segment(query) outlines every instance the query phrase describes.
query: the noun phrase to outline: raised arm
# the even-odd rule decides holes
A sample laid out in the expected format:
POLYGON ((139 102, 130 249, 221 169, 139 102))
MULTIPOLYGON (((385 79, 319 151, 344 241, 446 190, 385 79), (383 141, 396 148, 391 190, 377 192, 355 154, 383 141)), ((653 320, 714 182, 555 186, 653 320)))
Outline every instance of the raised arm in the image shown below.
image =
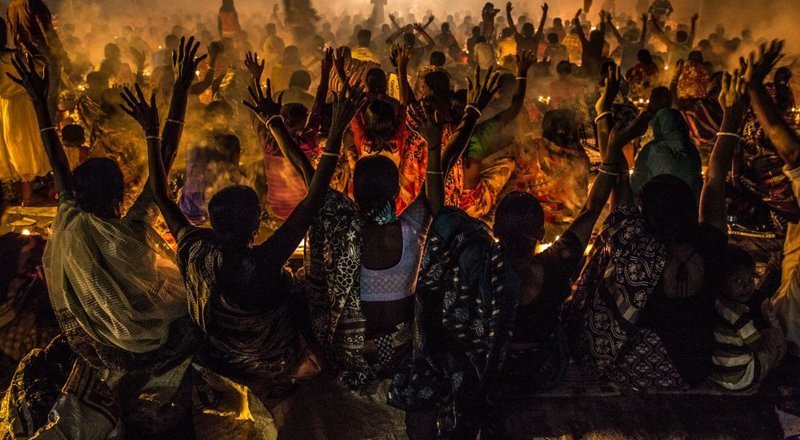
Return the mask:
POLYGON ((627 163, 623 153, 623 148, 646 131, 651 118, 650 113, 642 112, 627 128, 619 124, 610 129, 614 115, 608 114, 609 102, 613 102, 614 97, 618 91, 621 74, 617 66, 606 80, 601 97, 596 106, 602 110, 597 121, 599 145, 603 161, 600 167, 600 172, 594 182, 587 199, 580 213, 568 228, 580 241, 583 246, 587 246, 597 221, 603 210, 613 189, 619 186, 620 177, 625 180, 628 174, 627 163))
POLYGON ((366 101, 366 97, 360 87, 355 89, 347 86, 334 102, 331 128, 327 144, 310 184, 308 194, 295 209, 280 228, 264 243, 255 247, 256 251, 270 260, 283 265, 296 249, 324 202, 327 191, 339 159, 343 136, 353 117, 366 101))
POLYGON ((623 37, 620 33, 619 31, 613 23, 613 19, 611 14, 607 14, 606 16, 606 20, 608 24, 608 28, 610 29, 612 34, 616 39, 618 43, 618 44, 622 45, 625 41, 623 37))
POLYGON ((33 103, 44 147, 54 174, 55 188, 59 195, 72 195, 74 189, 71 177, 71 173, 68 161, 58 136, 48 104, 51 86, 50 69, 46 65, 40 75, 33 58, 29 56, 24 57, 17 53, 11 63, 17 71, 18 77, 7 73, 8 78, 23 87, 28 93, 33 103))
POLYGON ((759 54, 751 53, 747 69, 745 73, 745 78, 748 82, 749 92, 754 112, 766 134, 787 166, 793 169, 800 166, 800 138, 792 128, 788 125, 764 86, 765 79, 782 57, 783 41, 775 40, 768 45, 764 44, 759 48, 759 54))
POLYGON ((426 141, 428 156, 424 191, 419 197, 425 197, 430 213, 435 216, 444 205, 445 200, 444 185, 444 173, 442 166, 441 148, 443 131, 443 124, 438 113, 431 114, 422 107, 414 106, 409 109, 410 120, 408 123, 409 129, 415 132, 426 141))
POLYGON ((220 53, 220 46, 215 44, 208 45, 207 51, 209 59, 209 66, 202 80, 196 82, 190 86, 189 94, 193 95, 201 95, 213 84, 215 77, 215 68, 218 57, 220 53))
POLYGON ((517 75, 516 79, 515 90, 512 99, 511 105, 505 110, 495 115, 492 119, 503 124, 507 124, 513 121, 520 113, 524 104, 527 88, 527 81, 528 71, 537 61, 535 52, 526 50, 516 56, 517 75))
POLYGON ((410 85, 408 79, 408 65, 412 55, 411 48, 405 45, 396 45, 391 48, 390 61, 396 71, 398 77, 399 87, 399 99, 402 104, 406 105, 410 105, 416 102, 416 98, 410 85))
POLYGON ((334 52, 333 48, 327 48, 321 61, 320 66, 320 81, 317 88, 314 101, 310 110, 306 127, 318 132, 320 129, 322 121, 322 112, 328 97, 331 73, 334 62, 334 52))
POLYGON ((542 16, 538 27, 534 37, 535 41, 542 41, 543 36, 549 9, 549 4, 545 3, 541 6, 542 12, 542 16))
POLYGON ((425 50, 432 50, 436 44, 432 37, 429 35, 425 29, 426 28, 418 23, 413 26, 413 27, 422 38, 425 42, 425 50))
POLYGON ((728 173, 731 167, 734 154, 740 139, 739 133, 747 106, 747 97, 746 82, 738 69, 731 74, 725 73, 722 80, 719 102, 723 111, 723 118, 719 133, 710 157, 700 201, 700 221, 709 224, 727 234, 726 202, 725 186, 728 173))
POLYGON ((149 102, 145 97, 140 86, 135 84, 135 92, 126 87, 123 91, 121 108, 139 123, 143 130, 147 143, 149 176, 148 181, 148 190, 162 214, 173 237, 177 237, 180 230, 190 224, 175 202, 169 197, 167 180, 168 174, 164 161, 166 155, 162 148, 161 138, 159 136, 159 116, 154 92, 151 96, 149 102))
POLYGON ((169 173, 177 151, 182 136, 187 104, 191 86, 196 78, 196 71, 201 62, 207 58, 207 54, 197 56, 200 43, 193 37, 186 38, 182 36, 178 51, 173 52, 173 66, 177 74, 168 114, 162 134, 162 145, 161 149, 164 156, 165 171, 169 173))
POLYGON ((493 67, 489 68, 482 82, 480 68, 476 66, 474 80, 468 80, 468 102, 463 116, 459 125, 444 147, 442 153, 442 164, 445 175, 454 167, 459 157, 461 157, 469 144, 474 128, 481 116, 481 112, 486 108, 500 87, 500 74, 493 71, 493 67))
POLYGON ((515 35, 518 34, 518 31, 515 24, 513 20, 512 13, 513 7, 512 2, 508 1, 506 5, 506 17, 508 26, 512 31, 515 35))
POLYGON ((689 36, 687 42, 687 43, 689 47, 694 47, 694 41, 696 37, 697 22, 699 18, 699 16, 696 12, 691 18, 691 24, 689 36))
POLYGON ((586 36, 581 25, 580 18, 582 11, 580 8, 573 19, 573 30, 578 36, 580 40, 581 44, 584 49, 588 43, 587 37, 586 36))
POLYGON ((669 48, 667 49, 673 49, 677 44, 669 38, 667 36, 661 28, 658 22, 654 16, 650 16, 650 23, 652 27, 652 31, 659 40, 669 48))
POLYGON ((283 119, 280 115, 282 107, 282 94, 278 96, 276 101, 273 97, 271 80, 267 79, 266 87, 262 88, 253 78, 253 84, 247 88, 250 96, 250 101, 244 100, 243 104, 250 109, 253 113, 272 135, 282 153, 304 179, 305 185, 309 187, 314 174, 313 166, 297 144, 285 125, 283 119))
POLYGON ((647 31, 647 25, 648 21, 647 16, 646 14, 642 14, 642 29, 639 42, 642 49, 646 47, 647 37, 648 36, 647 31))

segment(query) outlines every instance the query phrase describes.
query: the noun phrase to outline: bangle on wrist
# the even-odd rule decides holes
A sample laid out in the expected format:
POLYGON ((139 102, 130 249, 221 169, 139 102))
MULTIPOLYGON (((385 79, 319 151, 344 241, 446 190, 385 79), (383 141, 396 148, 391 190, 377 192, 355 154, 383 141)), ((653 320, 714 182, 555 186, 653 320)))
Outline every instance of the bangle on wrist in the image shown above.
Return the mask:
POLYGON ((606 117, 613 116, 614 113, 611 111, 606 111, 601 113, 594 119, 594 123, 597 124, 602 119, 606 117))
POLYGON ((426 174, 437 175, 444 175, 444 172, 442 171, 437 171, 430 170, 426 171, 426 174))
POLYGON ((733 137, 737 139, 737 140, 741 139, 741 136, 739 134, 732 132, 725 132, 721 131, 716 133, 716 137, 733 137))
POLYGON ((526 81, 527 79, 527 77, 525 76, 520 76, 516 77, 516 80, 519 81, 526 81))
POLYGON ((334 152, 324 151, 320 154, 323 156, 337 158, 337 159, 339 158, 339 154, 338 152, 334 152))
POLYGON ((478 117, 479 119, 482 115, 482 112, 475 106, 471 104, 469 104, 465 106, 465 111, 468 110, 473 110, 478 117))
POLYGON ((161 137, 156 135, 149 135, 151 136, 146 136, 145 139, 149 141, 150 140, 154 140, 161 141, 161 137))
POLYGON ((271 116, 266 122, 265 125, 268 126, 276 120, 281 120, 279 121, 284 122, 284 118, 280 115, 273 115, 275 116, 271 116))
POLYGON ((619 176, 621 174, 618 172, 610 171, 605 168, 603 167, 605 166, 601 166, 598 170, 600 173, 615 177, 619 176))
POLYGON ((185 123, 184 121, 176 119, 169 118, 165 121, 168 123, 174 123, 180 125, 184 125, 185 123))
POLYGON ((44 134, 45 132, 50 131, 57 131, 57 128, 54 126, 49 126, 51 127, 47 127, 40 129, 40 133, 44 134))

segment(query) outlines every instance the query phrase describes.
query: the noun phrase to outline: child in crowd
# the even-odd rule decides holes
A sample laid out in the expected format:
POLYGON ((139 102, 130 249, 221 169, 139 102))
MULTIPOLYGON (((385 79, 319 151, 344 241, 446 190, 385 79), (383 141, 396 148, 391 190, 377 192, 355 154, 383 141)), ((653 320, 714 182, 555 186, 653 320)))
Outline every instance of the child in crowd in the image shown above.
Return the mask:
POLYGON ((762 312, 770 327, 760 330, 754 325, 752 312, 747 304, 755 290, 754 278, 755 274, 755 263, 751 255, 741 248, 729 245, 726 253, 725 262, 726 274, 716 302, 717 324, 714 333, 714 348, 711 381, 727 389, 737 391, 743 391, 759 383, 782 358, 786 349, 785 339, 771 303, 768 299, 762 304, 762 312))

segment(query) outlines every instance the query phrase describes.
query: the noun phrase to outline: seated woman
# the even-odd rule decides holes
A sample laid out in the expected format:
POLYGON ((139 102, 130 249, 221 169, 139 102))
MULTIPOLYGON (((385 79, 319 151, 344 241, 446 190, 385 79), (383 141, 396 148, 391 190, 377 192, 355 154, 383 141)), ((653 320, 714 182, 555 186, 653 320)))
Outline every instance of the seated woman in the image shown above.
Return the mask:
MULTIPOLYGON (((355 168, 355 204, 337 191, 329 192, 325 206, 312 227, 310 237, 309 298, 313 331, 339 381, 351 389, 362 390, 379 377, 389 377, 392 368, 411 348, 411 326, 413 322, 413 298, 423 243, 430 217, 426 195, 422 192, 398 219, 394 203, 400 190, 398 172, 391 160, 379 156, 360 159, 355 168)), ((490 72, 483 84, 477 75, 474 90, 458 129, 445 147, 441 149, 442 129, 440 116, 421 110, 414 112, 414 127, 428 145, 428 167, 437 166, 438 159, 445 164, 444 171, 429 168, 428 177, 433 173, 446 175, 466 147, 480 113, 497 90, 497 78, 490 72)))
POLYGON ((737 133, 746 109, 743 82, 736 70, 733 79, 727 74, 719 99, 725 114, 716 145, 712 153, 698 213, 695 196, 687 184, 679 178, 668 175, 656 176, 643 186, 635 206, 627 172, 621 172, 613 196, 613 212, 608 218, 595 249, 577 282, 566 309, 575 358, 618 384, 645 390, 678 390, 703 383, 710 374, 714 319, 714 303, 722 274, 722 262, 727 242, 725 198, 725 180, 738 139, 737 133))
POLYGON ((309 192, 281 227, 263 243, 254 246, 261 218, 261 206, 255 190, 244 186, 231 186, 215 194, 209 203, 209 215, 212 229, 193 227, 167 193, 167 176, 162 161, 161 145, 157 136, 158 110, 141 96, 137 99, 128 91, 131 106, 128 110, 147 132, 151 191, 178 245, 178 262, 189 293, 189 310, 195 322, 207 336, 199 352, 199 361, 215 371, 248 386, 261 398, 272 397, 301 380, 311 378, 320 369, 290 312, 291 277, 283 268, 300 243, 322 204, 338 160, 342 137, 355 112, 365 101, 360 90, 346 90, 334 104, 329 139, 316 172, 293 141, 279 115, 268 111, 280 108, 270 95, 264 96, 260 85, 256 81, 251 92, 254 102, 246 104, 264 120, 282 148, 292 144, 288 157, 295 162, 309 183, 309 192))
POLYGON ((700 154, 689 136, 689 128, 680 112, 671 108, 665 108, 657 112, 653 120, 653 131, 654 139, 643 147, 637 155, 631 179, 631 185, 635 194, 639 193, 647 182, 654 177, 664 174, 672 175, 679 178, 687 184, 695 195, 696 200, 699 200, 703 182, 700 154))
MULTIPOLYGON (((104 158, 89 159, 71 173, 47 104, 50 78, 60 78, 56 71, 51 77, 47 69, 40 76, 33 62, 18 56, 13 63, 20 77, 13 79, 26 88, 34 103, 44 145, 54 172, 59 204, 43 260, 52 305, 57 319, 71 349, 93 368, 104 373, 118 400, 126 409, 125 419, 142 431, 162 429, 183 414, 178 407, 160 413, 160 423, 141 422, 154 410, 132 405, 140 391, 151 378, 173 371, 194 351, 196 332, 186 312, 186 295, 173 253, 164 239, 152 228, 151 192, 146 189, 123 217, 122 212, 124 189, 122 174, 115 161, 104 158)), ((178 74, 167 124, 163 134, 165 138, 164 163, 172 164, 182 131, 182 123, 190 85, 200 58, 194 57, 200 45, 192 38, 182 42, 177 60, 178 74)), ((160 389, 170 396, 177 390, 162 383, 160 389)), ((160 406, 162 395, 157 393, 150 402, 160 406)))
MULTIPOLYGON (((143 192, 124 217, 121 213, 124 189, 122 174, 115 161, 104 158, 89 159, 71 174, 62 147, 52 123, 47 101, 49 75, 40 76, 33 65, 18 57, 15 64, 21 79, 17 79, 28 91, 34 101, 46 151, 54 171, 59 205, 43 260, 54 311, 72 348, 96 368, 109 368, 122 371, 153 372, 180 363, 191 350, 193 332, 186 326, 185 295, 174 257, 166 243, 150 225, 154 219, 149 189, 143 192)), ((187 92, 197 60, 190 56, 200 44, 191 39, 184 42, 178 62, 182 75, 176 81, 168 123, 164 131, 166 163, 171 165, 182 131, 181 120, 185 111, 187 92)))
MULTIPOLYGON (((606 115, 597 122, 604 164, 581 213, 557 242, 542 253, 535 254, 536 245, 544 237, 544 211, 537 199, 528 193, 512 192, 501 201, 496 212, 493 237, 484 223, 452 208, 441 209, 441 198, 431 198, 430 204, 436 213, 429 237, 417 291, 421 312, 421 346, 415 348, 415 362, 396 375, 390 398, 392 403, 408 411, 407 426, 410 438, 448 438, 471 439, 491 433, 503 436, 490 425, 491 399, 553 387, 562 376, 569 359, 558 317, 562 303, 569 293, 569 282, 589 242, 593 228, 619 175, 625 168, 622 148, 645 130, 650 117, 644 113, 631 127, 617 129, 609 136, 611 122, 607 111, 619 90, 619 69, 614 70, 597 105, 599 113, 606 115)), ((441 188, 427 192, 440 196, 441 188)))

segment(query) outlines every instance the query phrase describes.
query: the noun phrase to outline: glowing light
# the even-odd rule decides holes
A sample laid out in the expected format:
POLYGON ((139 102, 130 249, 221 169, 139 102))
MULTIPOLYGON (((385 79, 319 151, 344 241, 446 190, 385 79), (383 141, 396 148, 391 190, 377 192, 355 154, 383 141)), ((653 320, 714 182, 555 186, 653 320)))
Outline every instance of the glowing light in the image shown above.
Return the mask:
POLYGON ((25 236, 29 236, 31 235, 31 231, 30 230, 26 228, 27 229, 23 229, 21 233, 25 236))
POLYGON ((199 77, 201 72, 199 70, 195 70, 197 71, 195 72, 197 77, 199 77))
POLYGON ((633 169, 629 169, 629 171, 628 171, 630 176, 632 176, 634 172, 634 171, 633 169))

